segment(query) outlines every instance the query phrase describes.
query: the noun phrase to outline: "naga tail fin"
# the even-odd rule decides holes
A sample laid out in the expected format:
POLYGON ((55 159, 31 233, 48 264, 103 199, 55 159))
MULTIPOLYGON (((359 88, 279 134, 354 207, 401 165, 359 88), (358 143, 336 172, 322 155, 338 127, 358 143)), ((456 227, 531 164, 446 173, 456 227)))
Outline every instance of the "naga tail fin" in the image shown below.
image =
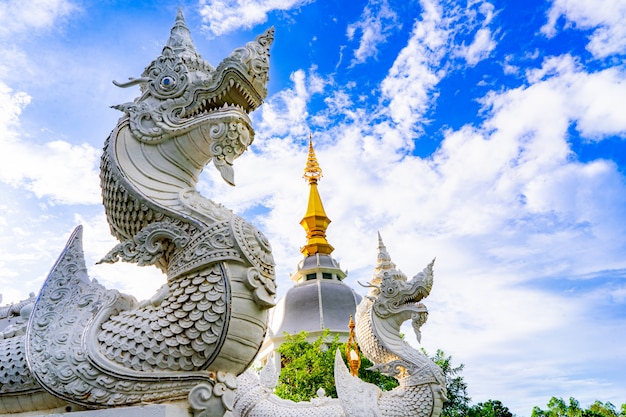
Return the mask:
POLYGON ((351 375, 342 358, 341 352, 337 348, 335 359, 335 366, 334 373, 337 392, 341 405, 347 417, 382 417, 382 414, 378 406, 378 402, 382 392, 376 385, 362 381, 357 377, 351 375))
POLYGON ((107 290, 95 281, 89 279, 82 246, 82 226, 78 226, 71 235, 68 242, 45 281, 40 292, 32 312, 26 334, 26 355, 29 366, 36 380, 49 392, 58 397, 75 402, 102 394, 97 388, 86 382, 92 375, 85 375, 83 363, 87 361, 83 339, 85 331, 96 315, 106 307, 116 304, 117 308, 130 308, 132 301, 118 292, 107 290))

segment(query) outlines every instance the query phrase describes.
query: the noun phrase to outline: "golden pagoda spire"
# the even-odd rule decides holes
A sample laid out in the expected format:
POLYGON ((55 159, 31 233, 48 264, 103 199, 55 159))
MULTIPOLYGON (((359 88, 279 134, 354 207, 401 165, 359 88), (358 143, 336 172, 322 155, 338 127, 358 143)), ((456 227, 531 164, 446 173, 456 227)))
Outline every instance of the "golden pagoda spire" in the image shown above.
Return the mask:
POLYGON ((322 176, 322 171, 317 160, 313 147, 312 138, 310 135, 308 157, 303 176, 308 182, 310 186, 310 190, 307 210, 303 218, 300 223, 306 232, 307 241, 306 245, 301 248, 301 252, 306 256, 317 254, 317 253, 329 255, 334 249, 326 239, 326 230, 331 221, 326 215, 317 187, 317 183, 322 176))

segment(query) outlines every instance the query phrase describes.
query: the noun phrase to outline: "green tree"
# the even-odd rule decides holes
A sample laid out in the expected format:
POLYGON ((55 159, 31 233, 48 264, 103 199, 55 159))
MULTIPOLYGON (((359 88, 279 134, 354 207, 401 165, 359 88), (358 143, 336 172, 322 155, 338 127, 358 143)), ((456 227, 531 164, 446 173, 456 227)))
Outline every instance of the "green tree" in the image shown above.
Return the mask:
MULTIPOLYGON (((315 397, 318 389, 323 388, 328 396, 337 398, 334 377, 334 370, 335 350, 339 348, 345 363, 345 343, 340 343, 336 334, 331 340, 328 328, 320 337, 311 343, 307 341, 308 333, 304 331, 294 335, 285 334, 285 342, 277 349, 280 355, 282 367, 275 393, 282 398, 297 401, 307 401, 311 398, 315 397)), ((394 378, 384 375, 377 371, 366 370, 374 364, 361 354, 362 363, 358 375, 361 380, 375 384, 383 390, 389 390, 395 388, 398 384, 394 378)))
MULTIPOLYGON (((617 412, 615 405, 610 402, 603 403, 603 402, 597 400, 584 412, 588 412, 583 417, 621 417, 617 412)), ((622 405, 625 406, 626 404, 622 405)))
POLYGON ((337 397, 333 375, 334 363, 334 351, 341 346, 336 336, 329 342, 325 342, 328 337, 328 330, 311 344, 307 340, 308 332, 303 332, 293 335, 285 335, 285 342, 279 346, 278 352, 281 356, 281 363, 282 367, 275 392, 279 397, 296 401, 307 401, 315 396, 318 389, 323 388, 328 396, 337 397))
POLYGON ((532 411, 531 417, 582 417, 583 410, 581 409, 578 401, 572 397, 569 400, 569 404, 566 404, 562 398, 552 397, 547 404, 548 408, 547 410, 543 410, 538 407, 534 407, 532 411))
POLYGON ((469 408, 467 415, 467 417, 513 417, 513 415, 508 408, 501 403, 501 401, 495 400, 489 400, 484 403, 479 403, 469 408))
POLYGON ((618 414, 615 406, 609 402, 604 403, 600 401, 596 401, 586 409, 582 409, 579 402, 573 397, 569 397, 569 403, 566 403, 562 398, 552 397, 547 405, 547 411, 535 406, 532 411, 531 417, 626 417, 626 404, 622 405, 620 413, 618 414))

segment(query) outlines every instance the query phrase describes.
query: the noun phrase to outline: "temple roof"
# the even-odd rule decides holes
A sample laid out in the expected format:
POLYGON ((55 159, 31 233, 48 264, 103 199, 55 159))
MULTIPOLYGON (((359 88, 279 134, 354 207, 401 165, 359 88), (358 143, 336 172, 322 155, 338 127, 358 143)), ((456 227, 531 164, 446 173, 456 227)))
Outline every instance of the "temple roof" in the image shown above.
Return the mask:
POLYGON ((297 285, 290 289, 284 297, 280 299, 273 311, 270 331, 271 335, 281 337, 283 333, 296 334, 303 330, 311 334, 315 334, 327 328, 333 333, 348 334, 348 326, 350 315, 355 315, 356 307, 362 298, 349 286, 338 280, 315 279, 297 285))

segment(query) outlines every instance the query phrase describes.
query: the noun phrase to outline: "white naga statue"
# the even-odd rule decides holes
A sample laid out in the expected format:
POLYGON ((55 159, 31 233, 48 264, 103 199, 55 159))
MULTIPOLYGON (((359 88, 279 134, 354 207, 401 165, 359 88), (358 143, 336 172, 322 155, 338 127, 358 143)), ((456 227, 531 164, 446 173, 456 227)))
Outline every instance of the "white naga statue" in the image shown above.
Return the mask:
POLYGON ((123 87, 140 85, 141 95, 131 103, 114 106, 124 113, 104 145, 100 175, 104 207, 111 233, 120 241, 101 262, 123 261, 159 267, 168 281, 151 300, 139 303, 133 297, 108 289, 88 277, 82 247, 82 229, 78 226, 36 297, 0 309, 0 414, 56 410, 62 407, 95 409, 163 403, 186 403, 195 417, 271 416, 409 416, 438 417, 445 399, 445 379, 437 366, 402 340, 399 333, 401 323, 411 319, 417 332, 428 314, 419 301, 429 293, 432 283, 432 264, 410 281, 395 268, 381 242, 377 270, 357 314, 357 336, 363 352, 375 363, 377 369, 400 380, 400 387, 386 393, 351 376, 339 358, 335 370, 339 399, 317 399, 301 404, 277 399, 271 392, 272 382, 261 383, 248 369, 257 355, 267 328, 268 309, 275 304, 274 264, 268 240, 253 226, 224 207, 200 195, 195 187, 202 168, 212 160, 226 181, 234 184, 232 163, 253 142, 254 132, 248 114, 260 106, 267 93, 270 45, 273 40, 273 28, 232 53, 215 68, 197 54, 180 10, 166 46, 140 77, 116 85, 123 87))
POLYGON ((417 338, 421 339, 420 329, 427 319, 427 309, 420 301, 429 294, 433 283, 433 262, 410 280, 395 267, 379 235, 378 258, 373 277, 368 286, 370 290, 357 307, 356 318, 356 336, 362 352, 375 364, 372 368, 397 379, 400 385, 389 392, 382 392, 377 386, 362 381, 350 373, 338 350, 336 354, 334 373, 338 399, 316 398, 308 402, 297 403, 281 399, 271 393, 276 383, 277 375, 271 367, 273 361, 268 361, 271 370, 262 369, 261 378, 249 370, 238 378, 239 391, 235 399, 235 414, 244 417, 307 417, 311 416, 328 417, 438 417, 441 413, 446 396, 446 381, 441 369, 429 358, 406 343, 400 333, 400 326, 410 319, 417 338))

